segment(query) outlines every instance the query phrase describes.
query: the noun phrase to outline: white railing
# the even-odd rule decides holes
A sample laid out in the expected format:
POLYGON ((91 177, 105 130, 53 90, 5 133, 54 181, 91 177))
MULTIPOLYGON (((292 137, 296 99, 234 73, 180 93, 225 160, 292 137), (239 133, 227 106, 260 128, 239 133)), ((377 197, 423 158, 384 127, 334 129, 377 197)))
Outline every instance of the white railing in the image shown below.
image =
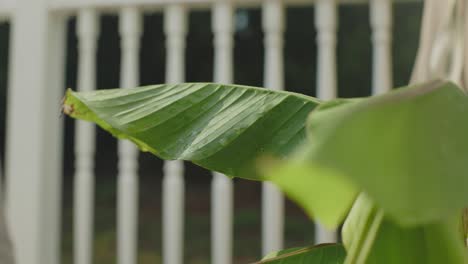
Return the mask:
MULTIPOLYGON (((94 172, 95 134, 95 127, 91 123, 82 121, 76 121, 75 146, 74 209, 75 216, 74 227, 74 234, 75 240, 74 247, 75 261, 77 264, 82 263, 90 263, 92 258, 93 232, 94 192, 94 172)), ((97 13, 93 10, 89 9, 83 9, 78 13, 77 22, 77 34, 79 39, 78 48, 80 55, 80 59, 78 67, 78 76, 77 85, 79 90, 84 91, 94 90, 96 82, 96 44, 99 33, 99 21, 97 13)))
MULTIPOLYGON (((179 161, 168 161, 164 163, 163 194, 162 198, 163 202, 162 215, 163 231, 163 263, 170 263, 179 264, 183 262, 183 240, 184 198, 185 189, 183 176, 184 172, 183 162, 179 161)), ((166 45, 167 54, 166 69, 166 83, 179 83, 185 80, 185 69, 184 65, 185 57, 185 37, 187 33, 187 14, 186 9, 183 5, 177 4, 171 4, 166 7, 164 18, 164 32, 167 36, 166 45)))
MULTIPOLYGON (((138 152, 137 148, 129 141, 119 141, 118 149, 119 159, 118 165, 117 220, 117 255, 119 264, 127 264, 136 263, 137 257, 137 233, 138 195, 138 184, 137 171, 138 162, 137 158, 138 152)), ((140 39, 142 32, 142 19, 138 10, 134 7, 123 7, 120 12, 120 19, 119 30, 121 38, 121 49, 122 59, 121 63, 120 86, 123 88, 129 88, 139 86, 139 70, 138 63, 140 43, 140 39)))
MULTIPOLYGON (((335 98, 337 94, 336 51, 337 35, 336 37, 338 19, 337 12, 337 7, 335 2, 326 0, 318 0, 315 12, 315 24, 317 32, 317 46, 318 50, 317 67, 317 96, 318 98, 327 100, 335 98)), ((325 229, 317 223, 316 234, 316 242, 320 243, 336 241, 336 234, 325 229)))
MULTIPOLYGON (((68 17, 76 14, 79 49, 78 90, 95 90, 96 76, 96 47, 99 34, 99 16, 102 11, 118 12, 120 19, 119 31, 121 38, 121 88, 138 86, 138 56, 142 31, 142 12, 164 12, 164 32, 167 37, 166 83, 184 82, 185 38, 188 29, 187 15, 191 8, 211 8, 215 49, 214 82, 229 83, 233 82, 233 56, 234 12, 236 7, 247 6, 262 8, 265 51, 265 86, 272 89, 283 89, 283 33, 285 29, 285 8, 291 5, 315 5, 318 55, 317 66, 317 96, 326 100, 337 95, 336 60, 337 5, 348 3, 369 3, 365 0, 315 0, 240 0, 234 1, 208 0, 0 0, 0 19, 8 19, 12 23, 11 42, 8 123, 8 141, 6 162, 8 217, 16 247, 17 261, 21 264, 59 264, 59 219, 61 148, 61 121, 56 118, 63 87, 63 69, 65 46, 65 22, 68 17)), ((92 262, 93 229, 95 126, 78 121, 76 125, 74 203, 74 264, 88 264, 92 262)), ((127 142, 119 142, 117 231, 118 235, 118 264, 135 264, 137 255, 137 214, 138 202, 137 149, 127 142)), ((169 264, 183 263, 184 171, 182 162, 173 161, 164 163, 163 194, 163 262, 169 264)), ((369 5, 373 50, 373 93, 381 93, 392 87, 391 54, 392 0, 372 0, 369 5)), ((212 263, 232 263, 233 218, 233 182, 214 172, 212 186, 212 263)), ((262 224, 262 254, 283 248, 283 196, 274 185, 263 183, 262 224)), ((317 226, 316 242, 331 242, 336 240, 336 234, 317 226)))
MULTIPOLYGON (((274 0, 276 1, 265 1, 263 5, 262 16, 263 31, 265 32, 264 42, 265 50, 264 75, 264 86, 270 89, 279 90, 284 90, 283 57, 283 33, 285 25, 284 16, 284 11, 283 2, 274 0)), ((262 188, 262 254, 264 255, 272 251, 281 249, 283 245, 284 206, 284 200, 281 193, 276 186, 268 182, 264 182, 262 188)))
MULTIPOLYGON (((212 214, 211 218, 212 224, 212 245, 211 257, 212 263, 223 263, 230 264, 232 260, 233 219, 233 186, 232 181, 223 175, 214 172, 212 186, 212 214)), ((214 41, 214 81, 220 83, 233 83, 233 57, 234 9, 232 3, 225 1, 219 1, 213 6, 212 21, 212 30, 215 36, 214 41)))

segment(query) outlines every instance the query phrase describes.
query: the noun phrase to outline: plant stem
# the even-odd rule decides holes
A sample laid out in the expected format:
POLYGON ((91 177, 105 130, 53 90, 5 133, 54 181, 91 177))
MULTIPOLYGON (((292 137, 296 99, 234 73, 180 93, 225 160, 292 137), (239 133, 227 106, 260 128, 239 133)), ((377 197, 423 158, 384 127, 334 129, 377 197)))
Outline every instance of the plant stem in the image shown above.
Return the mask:
POLYGON ((384 216, 383 210, 378 209, 373 206, 372 212, 369 217, 366 223, 364 228, 357 234, 359 240, 354 242, 348 253, 344 264, 361 264, 365 263, 368 257, 375 239, 378 232, 384 216))

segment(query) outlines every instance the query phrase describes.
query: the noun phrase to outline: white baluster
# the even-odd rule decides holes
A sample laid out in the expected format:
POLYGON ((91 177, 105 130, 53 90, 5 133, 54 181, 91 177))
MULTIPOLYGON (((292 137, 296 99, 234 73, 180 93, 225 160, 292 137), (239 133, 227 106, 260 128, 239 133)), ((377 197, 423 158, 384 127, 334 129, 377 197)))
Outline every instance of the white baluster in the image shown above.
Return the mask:
MULTIPOLYGON (((224 175, 215 172, 213 173, 212 192, 212 214, 211 218, 212 224, 212 245, 211 249, 212 263, 219 263, 228 264, 232 263, 233 215, 233 181, 224 175)), ((228 1, 217 1, 213 7, 212 18, 212 26, 214 34, 214 45, 215 49, 214 58, 214 81, 218 83, 223 83, 227 84, 233 82, 233 40, 234 20, 232 4, 228 1)))
MULTIPOLYGON (((183 261, 184 207, 184 178, 183 180, 184 169, 182 161, 168 161, 164 163, 163 172, 164 173, 162 190, 163 194, 163 228, 163 263, 168 264, 181 264, 183 261)), ((167 38, 166 43, 167 54, 166 69, 166 83, 179 83, 184 81, 185 39, 187 28, 186 11, 183 5, 174 4, 168 6, 165 11, 164 22, 164 30, 167 38)))
MULTIPOLYGON (((95 126, 89 122, 80 121, 76 121, 75 140, 75 176, 74 207, 75 211, 74 230, 74 264, 88 264, 92 263, 93 245, 94 188, 94 166, 95 144, 95 126)), ((99 31, 99 16, 95 10, 85 9, 78 12, 77 26, 77 30, 79 49, 78 82, 78 90, 83 91, 90 91, 95 89, 96 81, 96 48, 99 31)))
MULTIPOLYGON (((48 53, 54 55, 47 55, 48 77, 51 83, 47 86, 47 95, 52 101, 47 106, 49 113, 43 116, 43 124, 53 130, 47 133, 47 139, 43 141, 44 146, 43 150, 47 150, 46 159, 54 165, 43 164, 46 168, 48 179, 43 179, 41 183, 46 186, 43 190, 45 196, 47 200, 42 202, 41 213, 45 214, 47 219, 47 227, 41 231, 48 234, 47 241, 49 247, 54 249, 55 253, 45 253, 48 259, 44 262, 51 264, 57 264, 61 262, 60 258, 61 254, 61 229, 60 229, 62 218, 62 196, 63 186, 62 182, 63 176, 63 121, 57 122, 58 126, 54 129, 49 120, 54 119, 53 114, 56 110, 62 99, 65 80, 65 70, 67 39, 67 30, 68 14, 61 13, 50 19, 59 25, 55 27, 49 23, 48 26, 51 30, 52 34, 48 36, 49 41, 48 46, 49 48, 48 53), (59 142, 55 146, 49 142, 59 142), (57 174, 56 178, 50 177, 57 174), (46 230, 49 228, 53 230, 46 230)), ((43 236, 42 244, 46 241, 43 236)), ((43 247, 42 252, 47 251, 43 247)))
POLYGON ((15 263, 24 264, 56 264, 60 262, 60 235, 62 160, 62 119, 57 118, 57 113, 63 93, 63 84, 66 38, 66 17, 61 14, 49 12, 47 0, 16 0, 14 4, 14 14, 12 14, 11 47, 9 59, 9 89, 7 101, 7 130, 5 172, 6 178, 6 216, 14 245, 15 263))
POLYGON ((320 0, 316 2, 315 15, 315 20, 317 32, 318 57, 317 76, 317 97, 326 100, 335 98, 337 93, 336 74, 336 41, 337 19, 337 8, 334 0, 320 0))
POLYGON ((380 94, 388 91, 393 87, 392 78, 392 67, 391 46, 392 10, 392 1, 388 0, 374 0, 370 2, 370 20, 372 31, 373 57, 373 69, 372 90, 373 94, 380 94))
MULTIPOLYGON (((316 4, 315 13, 315 21, 317 32, 318 58, 317 73, 317 97, 324 100, 327 100, 335 98, 337 94, 336 56, 336 41, 337 19, 337 8, 334 0, 318 0, 316 4)), ((327 230, 317 222, 316 227, 315 242, 320 243, 335 242, 337 238, 336 231, 331 231, 327 230)))
MULTIPOLYGON (((118 190, 118 208, 117 229, 118 235, 117 248, 118 264, 132 264, 137 263, 137 237, 138 215, 138 152, 136 147, 129 141, 121 140, 118 146, 119 159, 118 190)), ((135 87, 139 85, 139 59, 140 37, 142 33, 142 26, 140 13, 136 7, 124 7, 120 13, 120 21, 119 25, 121 40, 121 52, 122 56, 121 67, 121 88, 127 88, 135 87)))
MULTIPOLYGON (((264 41, 265 45, 264 83, 266 88, 277 90, 284 90, 283 49, 283 34, 285 26, 284 10, 280 0, 273 0, 264 2, 262 13, 263 25, 263 29, 265 33, 265 37, 264 41)), ((283 249, 284 215, 284 199, 282 194, 276 186, 269 182, 262 183, 262 254, 265 255, 272 251, 283 249)))

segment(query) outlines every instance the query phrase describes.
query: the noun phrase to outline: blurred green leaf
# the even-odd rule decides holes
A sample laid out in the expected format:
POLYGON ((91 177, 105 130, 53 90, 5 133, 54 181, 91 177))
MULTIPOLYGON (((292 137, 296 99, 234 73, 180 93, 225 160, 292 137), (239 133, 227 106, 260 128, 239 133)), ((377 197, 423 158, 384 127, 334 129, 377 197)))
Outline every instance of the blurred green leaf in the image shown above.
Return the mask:
POLYGON ((342 231, 343 242, 348 253, 346 261, 348 263, 365 263, 373 244, 383 219, 383 212, 376 208, 375 204, 370 200, 368 196, 363 193, 361 193, 356 200, 343 226, 342 231))
POLYGON ((445 220, 421 226, 409 228, 402 227, 386 217, 378 210, 366 194, 360 194, 355 203, 343 227, 342 233, 343 237, 343 241, 348 253, 346 263, 391 264, 406 264, 419 263, 436 264, 440 263, 463 264, 468 263, 468 259, 461 238, 458 233, 457 223, 459 218, 459 213, 452 217, 445 217, 445 220))
MULTIPOLYGON (((310 148, 306 143, 298 147, 298 150, 286 160, 263 159, 259 166, 266 178, 280 186, 285 193, 293 200, 303 207, 308 215, 330 229, 336 228, 342 223, 352 204, 359 190, 348 178, 344 177, 332 170, 324 167, 316 166, 308 160, 310 148)), ((349 103, 357 102, 363 99, 338 99, 320 104, 316 109, 323 109, 337 107, 349 103)), ((311 141, 315 140, 311 137, 311 141)))
POLYGON ((342 264, 345 258, 346 253, 342 245, 338 244, 322 244, 314 246, 301 248, 294 248, 282 250, 277 252, 273 252, 264 257, 260 262, 257 262, 257 264, 342 264))
POLYGON ((289 162, 284 162, 284 165, 270 165, 270 169, 268 173, 269 179, 282 188, 283 191, 293 200, 305 209, 305 212, 312 218, 317 220, 328 228, 331 229, 337 228, 343 221, 353 202, 357 193, 357 189, 346 179, 338 177, 333 172, 323 168, 314 168, 297 160, 293 159, 289 162))
MULTIPOLYGON (((310 167, 327 169, 335 173, 337 178, 346 178, 367 193, 380 209, 381 207, 389 217, 406 226, 413 226, 443 220, 445 216, 455 214, 468 204, 468 178, 465 174, 468 170, 468 97, 452 83, 439 81, 398 89, 387 94, 333 107, 322 106, 313 111, 308 122, 308 134, 311 143, 308 147, 310 167)), ((321 173, 322 169, 315 173, 321 173)))
POLYGON ((417 263, 438 264, 442 263, 459 264, 468 264, 468 259, 466 250, 458 232, 459 213, 454 216, 445 220, 417 227, 409 228, 401 227, 388 218, 384 220, 376 236, 376 239, 370 253, 367 263, 372 264, 392 264, 417 263))

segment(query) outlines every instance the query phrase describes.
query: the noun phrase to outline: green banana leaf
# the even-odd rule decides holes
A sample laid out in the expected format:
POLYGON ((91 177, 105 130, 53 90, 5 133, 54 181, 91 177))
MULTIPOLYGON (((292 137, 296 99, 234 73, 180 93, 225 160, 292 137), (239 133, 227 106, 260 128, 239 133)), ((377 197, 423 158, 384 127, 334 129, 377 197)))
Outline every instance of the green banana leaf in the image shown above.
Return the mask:
POLYGON ((277 252, 273 252, 264 257, 261 261, 255 264, 342 264, 345 258, 346 254, 345 250, 343 246, 339 244, 322 244, 314 246, 301 248, 294 248, 282 250, 277 252))
MULTIPOLYGON (((117 137, 133 141, 144 151, 149 151, 164 159, 179 159, 188 160, 203 167, 233 176, 256 180, 263 179, 257 169, 257 160, 262 157, 276 160, 271 167, 288 157, 300 146, 307 144, 305 128, 307 116, 319 103, 316 99, 298 94, 237 85, 203 84, 181 84, 177 85, 159 85, 128 89, 104 90, 84 93, 68 90, 64 104, 64 112, 73 117, 94 122, 117 137)), ((309 177, 307 170, 295 170, 293 165, 286 170, 280 170, 289 177, 277 177, 275 182, 303 207, 312 218, 317 218, 329 228, 336 228, 342 221, 350 207, 357 192, 348 182, 342 182, 326 175, 315 177, 309 177)))
POLYGON ((468 97, 463 91, 450 82, 435 81, 429 83, 397 89, 387 94, 333 107, 322 106, 313 111, 308 122, 308 135, 311 143, 305 146, 308 152, 306 162, 311 174, 320 174, 325 170, 334 174, 336 179, 346 179, 370 196, 377 206, 385 211, 386 215, 401 225, 409 227, 441 221, 448 215, 459 214, 468 203, 468 97))
POLYGON ((467 170, 468 143, 464 136, 468 134, 467 115, 467 96, 453 84, 444 82, 435 82, 414 87, 404 88, 376 98, 353 100, 348 102, 334 101, 323 104, 309 117, 309 145, 305 137, 304 122, 308 115, 320 103, 313 98, 296 94, 235 85, 199 84, 164 85, 81 93, 68 91, 63 111, 74 117, 94 122, 118 137, 133 140, 143 151, 149 151, 165 159, 185 159, 210 169, 234 176, 257 180, 263 179, 256 169, 257 157, 271 156, 275 160, 284 160, 301 145, 308 157, 288 168, 267 178, 275 182, 304 207, 310 215, 314 215, 329 226, 336 226, 346 213, 357 192, 362 189, 370 195, 377 205, 385 210, 386 214, 401 224, 410 226, 439 220, 446 215, 451 215, 468 203, 468 193, 465 189, 468 183, 468 177, 464 177, 467 170), (302 164, 307 164, 307 169, 298 169, 302 164))
POLYGON ((344 245, 348 253, 345 263, 388 264, 405 264, 420 263, 435 264, 440 263, 463 264, 468 263, 468 259, 463 244, 463 240, 458 231, 459 214, 452 217, 445 217, 445 220, 432 223, 416 227, 406 228, 400 226, 390 219, 382 215, 367 195, 361 194, 357 199, 343 227, 342 233, 344 245))
POLYGON ((186 84, 148 86, 131 89, 117 89, 88 92, 78 92, 68 91, 64 103, 64 112, 75 118, 82 119, 94 122, 118 138, 131 140, 144 151, 148 151, 164 159, 174 159, 187 160, 206 168, 232 176, 256 180, 260 180, 256 167, 257 157, 267 155, 282 159, 298 146, 305 143, 305 122, 309 113, 318 105, 319 101, 311 97, 283 91, 275 91, 245 86, 202 83, 188 83, 186 84))

